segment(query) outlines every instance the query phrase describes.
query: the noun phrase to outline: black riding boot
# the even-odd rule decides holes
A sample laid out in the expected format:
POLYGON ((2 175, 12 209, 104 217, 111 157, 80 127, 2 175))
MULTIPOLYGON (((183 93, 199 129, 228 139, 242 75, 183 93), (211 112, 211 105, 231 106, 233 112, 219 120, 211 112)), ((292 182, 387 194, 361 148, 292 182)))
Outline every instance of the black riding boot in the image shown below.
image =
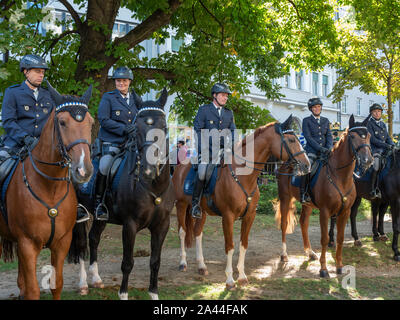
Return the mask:
POLYGON ((200 203, 203 193, 204 181, 201 181, 197 176, 195 181, 194 186, 192 198, 192 209, 191 213, 194 218, 201 219, 202 215, 201 206, 200 208, 200 203))
POLYGON ((77 210, 77 218, 76 223, 79 223, 84 222, 90 219, 90 217, 88 213, 83 207, 84 206, 78 205, 77 210))
POLYGON ((103 202, 103 198, 106 186, 106 182, 107 176, 102 175, 99 171, 97 178, 96 185, 95 206, 95 218, 96 220, 107 221, 109 217, 109 215, 108 210, 106 206, 103 202))
POLYGON ((300 202, 303 203, 310 202, 311 200, 311 199, 306 189, 307 189, 307 185, 308 175, 303 175, 302 177, 301 175, 300 192, 300 202))
POLYGON ((373 170, 371 176, 371 181, 372 191, 370 192, 370 196, 375 199, 376 198, 381 198, 381 194, 379 189, 378 186, 377 179, 379 171, 373 170))

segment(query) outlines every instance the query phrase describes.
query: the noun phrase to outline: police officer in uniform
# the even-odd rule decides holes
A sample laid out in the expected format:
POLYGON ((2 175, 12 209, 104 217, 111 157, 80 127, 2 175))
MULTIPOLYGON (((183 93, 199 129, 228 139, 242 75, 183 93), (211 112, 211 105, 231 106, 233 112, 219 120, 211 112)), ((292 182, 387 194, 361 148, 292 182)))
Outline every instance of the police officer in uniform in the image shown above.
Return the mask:
POLYGON ((99 169, 96 182, 96 213, 95 215, 97 220, 108 220, 108 210, 102 200, 106 186, 106 180, 111 164, 113 157, 121 151, 121 144, 125 142, 127 138, 130 134, 134 134, 135 128, 132 123, 138 111, 134 101, 133 95, 128 91, 133 78, 133 73, 128 67, 119 67, 114 72, 112 77, 115 81, 116 90, 105 93, 101 99, 98 111, 98 117, 100 124, 100 129, 98 137, 102 145, 102 156, 100 160, 99 169))
MULTIPOLYGON (((308 108, 313 114, 303 119, 302 128, 304 137, 306 141, 305 150, 309 158, 311 166, 316 159, 323 156, 327 157, 329 154, 333 145, 333 140, 330 128, 330 124, 329 119, 321 116, 321 112, 323 103, 320 98, 316 97, 308 100, 308 108)), ((306 185, 309 175, 304 175, 301 180, 300 193, 300 200, 302 203, 310 201, 312 200, 306 191, 306 185)))
POLYGON ((374 157, 372 176, 371 177, 372 190, 370 194, 372 198, 380 198, 381 194, 378 185, 377 177, 381 166, 381 160, 382 154, 387 154, 387 152, 394 148, 394 143, 388 133, 387 128, 385 124, 381 118, 383 110, 382 106, 378 103, 374 103, 369 109, 371 116, 367 124, 367 128, 371 135, 370 142, 372 153, 374 157))
MULTIPOLYGON (((201 219, 202 214, 200 206, 206 175, 208 165, 215 165, 217 161, 215 158, 216 152, 213 153, 212 136, 213 132, 218 132, 219 146, 215 146, 219 149, 223 149, 226 138, 229 145, 224 146, 231 149, 233 143, 234 131, 236 128, 234 120, 233 112, 225 107, 225 105, 231 92, 228 86, 222 83, 217 83, 213 85, 211 92, 213 102, 209 104, 201 106, 198 111, 194 121, 194 128, 197 137, 198 169, 198 173, 195 179, 194 188, 192 198, 192 217, 201 219), (208 141, 203 141, 201 137, 203 129, 210 130, 215 129, 211 133, 208 141), (208 146, 209 156, 203 155, 202 156, 202 144, 209 142, 208 146)), ((203 148, 207 148, 206 144, 203 148)))

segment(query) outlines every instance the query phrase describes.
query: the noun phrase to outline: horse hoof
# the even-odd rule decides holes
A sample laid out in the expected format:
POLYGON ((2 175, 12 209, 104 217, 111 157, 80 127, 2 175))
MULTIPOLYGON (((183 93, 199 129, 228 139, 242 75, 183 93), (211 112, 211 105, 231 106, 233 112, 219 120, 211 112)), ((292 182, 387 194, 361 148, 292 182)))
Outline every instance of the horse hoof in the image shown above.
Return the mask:
POLYGON ((327 246, 331 248, 335 246, 335 242, 334 241, 330 241, 328 244, 329 245, 327 246))
POLYGON ((343 269, 341 268, 337 268, 336 271, 337 275, 341 275, 343 273, 343 269))
POLYGON ((323 278, 328 278, 330 277, 328 271, 326 270, 320 270, 320 277, 323 278))
POLYGON ((361 240, 355 240, 354 242, 354 246, 357 247, 362 247, 362 243, 361 240))
POLYGON ((226 283, 226 290, 230 291, 235 289, 236 286, 235 283, 226 283))
POLYGON ((118 297, 119 295, 120 300, 128 300, 128 294, 127 292, 123 293, 118 292, 118 297))
POLYGON ((309 255, 309 259, 310 261, 314 261, 318 260, 318 256, 313 252, 309 255))
POLYGON ((394 258, 395 261, 400 262, 400 255, 395 255, 394 258))
POLYGON ((93 288, 98 288, 103 289, 104 287, 104 285, 102 281, 98 281, 100 282, 97 282, 93 284, 92 285, 93 288))
POLYGON ((281 255, 281 262, 288 262, 288 256, 286 255, 281 255))
POLYGON ((159 297, 157 293, 149 292, 149 297, 150 295, 151 300, 159 300, 159 297))
POLYGON ((88 295, 89 291, 89 289, 87 286, 85 287, 80 288, 79 293, 82 297, 83 296, 88 295))
POLYGON ((384 234, 380 236, 379 240, 385 242, 389 240, 389 238, 384 234))
POLYGON ((238 279, 237 281, 240 286, 245 286, 249 284, 249 282, 247 278, 242 278, 244 279, 238 279))
POLYGON ((373 241, 376 241, 374 242, 380 241, 380 236, 378 235, 374 235, 373 237, 373 241))
POLYGON ((182 264, 180 265, 179 266, 179 271, 186 272, 187 270, 187 265, 183 264, 182 264))
POLYGON ((198 271, 199 274, 203 276, 207 276, 209 274, 207 269, 205 268, 199 268, 198 271))

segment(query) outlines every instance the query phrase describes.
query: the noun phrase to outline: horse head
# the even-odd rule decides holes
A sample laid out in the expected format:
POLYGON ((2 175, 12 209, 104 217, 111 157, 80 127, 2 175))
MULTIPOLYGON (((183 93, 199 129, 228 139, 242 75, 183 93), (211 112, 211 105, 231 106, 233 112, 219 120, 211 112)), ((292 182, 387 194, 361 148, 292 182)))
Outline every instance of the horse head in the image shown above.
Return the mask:
POLYGON ((310 163, 308 157, 305 152, 298 138, 294 132, 292 128, 293 119, 291 114, 283 123, 275 123, 274 127, 275 129, 273 141, 271 149, 273 156, 293 166, 295 175, 304 175, 308 173, 310 169, 310 163))
POLYGON ((348 131, 349 143, 351 150, 357 162, 357 165, 362 175, 372 164, 373 162, 373 157, 371 152, 370 141, 370 134, 367 128, 367 124, 371 115, 370 115, 362 122, 355 122, 354 116, 352 114, 349 120, 349 127, 348 131))
POLYGON ((78 97, 69 95, 61 95, 48 83, 49 91, 56 105, 54 120, 54 127, 58 141, 60 151, 62 158, 71 160, 72 177, 76 183, 83 183, 88 182, 93 172, 93 168, 90 155, 91 131, 94 121, 88 110, 88 103, 91 97, 92 91, 92 85, 88 88, 82 97, 78 97))
POLYGON ((141 98, 132 92, 137 106, 139 110, 136 117, 137 139, 137 144, 141 159, 141 170, 149 180, 153 180, 162 173, 162 170, 167 166, 168 150, 167 123, 164 109, 168 96, 168 91, 164 88, 159 99, 156 101, 147 101, 143 102, 141 98))

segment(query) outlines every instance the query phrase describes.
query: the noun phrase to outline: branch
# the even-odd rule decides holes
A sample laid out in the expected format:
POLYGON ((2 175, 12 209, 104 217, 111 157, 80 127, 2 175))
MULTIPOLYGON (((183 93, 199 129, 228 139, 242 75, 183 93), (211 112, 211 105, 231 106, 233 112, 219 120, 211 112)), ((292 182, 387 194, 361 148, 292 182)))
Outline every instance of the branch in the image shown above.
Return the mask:
POLYGON ((295 10, 297 15, 300 20, 304 20, 303 19, 299 12, 297 7, 293 1, 292 0, 288 0, 288 2, 292 5, 295 10))
POLYGON ((169 71, 161 69, 153 68, 135 68, 131 69, 133 73, 137 73, 139 74, 147 80, 152 80, 156 78, 155 75, 161 75, 167 80, 175 80, 177 76, 173 73, 169 71))
POLYGON ((220 25, 221 29, 221 47, 224 47, 224 43, 223 45, 224 39, 224 26, 215 15, 210 12, 207 7, 203 4, 201 0, 199 0, 199 1, 201 5, 212 18, 220 25))
POLYGON ((53 48, 57 43, 59 41, 66 36, 70 34, 79 33, 77 30, 67 30, 60 34, 58 38, 46 40, 47 41, 52 41, 50 45, 46 50, 44 54, 48 54, 46 53, 53 48))
POLYGON ((78 30, 79 34, 80 33, 83 25, 81 20, 78 14, 73 8, 70 3, 66 0, 59 0, 69 12, 74 20, 77 26, 78 30))
POLYGON ((207 96, 200 92, 192 88, 188 88, 189 91, 205 99, 212 101, 212 98, 209 96, 207 96))
MULTIPOLYGON (((15 6, 16 1, 5 0, 1 0, 0 3, 0 9, 2 13, 6 13, 14 4, 15 6)), ((2 15, 3 17, 3 14, 2 15)))

